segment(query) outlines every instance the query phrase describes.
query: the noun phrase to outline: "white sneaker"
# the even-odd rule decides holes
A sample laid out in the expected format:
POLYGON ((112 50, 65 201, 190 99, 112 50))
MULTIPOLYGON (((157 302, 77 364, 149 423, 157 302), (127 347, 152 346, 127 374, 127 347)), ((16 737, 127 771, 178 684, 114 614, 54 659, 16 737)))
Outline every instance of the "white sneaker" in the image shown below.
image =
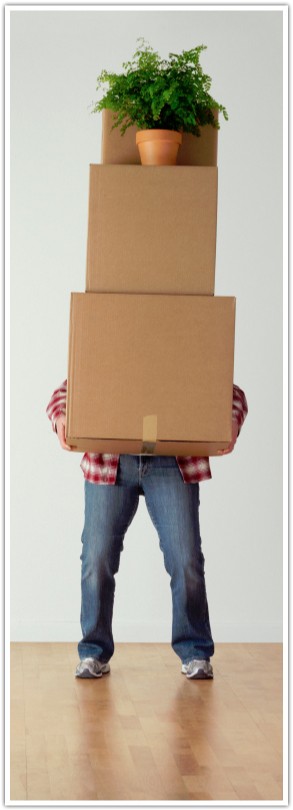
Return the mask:
POLYGON ((82 660, 78 665, 76 670, 75 677, 82 678, 100 678, 105 673, 110 672, 110 667, 109 663, 102 663, 97 659, 89 657, 82 660))
POLYGON ((202 679, 213 678, 213 669, 209 661, 205 660, 193 660, 186 664, 182 664, 182 668, 181 672, 186 675, 188 679, 202 679))

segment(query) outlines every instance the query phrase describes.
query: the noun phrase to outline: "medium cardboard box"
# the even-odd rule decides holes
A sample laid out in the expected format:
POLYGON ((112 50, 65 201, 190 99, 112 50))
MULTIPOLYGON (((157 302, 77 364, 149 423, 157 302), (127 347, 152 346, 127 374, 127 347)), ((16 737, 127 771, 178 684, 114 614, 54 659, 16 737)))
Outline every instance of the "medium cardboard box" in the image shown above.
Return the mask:
POLYGON ((216 167, 176 167, 110 166, 90 165, 89 204, 86 273, 86 292, 112 292, 213 295, 215 279, 218 171, 216 167))
POLYGON ((235 311, 235 298, 230 297, 72 293, 71 297, 66 428, 66 441, 81 451, 97 453, 114 453, 201 456, 215 455, 218 449, 227 448, 231 440, 235 311))
MULTIPOLYGON (((129 127, 122 137, 120 133, 120 126, 111 131, 113 123, 113 111, 104 109, 102 113, 102 136, 101 159, 102 164, 140 164, 139 150, 136 144, 136 133, 139 129, 135 126, 129 127)), ((178 150, 177 165, 213 166, 217 166, 217 156, 218 130, 208 124, 207 126, 200 128, 201 136, 197 137, 188 133, 182 133, 182 143, 178 150)), ((214 109, 214 116, 218 121, 218 111, 214 109)))

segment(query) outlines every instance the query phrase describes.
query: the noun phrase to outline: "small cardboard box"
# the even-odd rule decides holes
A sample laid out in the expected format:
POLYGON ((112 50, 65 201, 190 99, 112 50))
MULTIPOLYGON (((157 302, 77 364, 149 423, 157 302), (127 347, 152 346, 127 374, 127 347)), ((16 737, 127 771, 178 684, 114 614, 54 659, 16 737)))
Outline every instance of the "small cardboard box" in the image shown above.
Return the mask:
POLYGON ((229 297, 71 293, 66 430, 66 442, 81 451, 97 453, 113 453, 200 456, 215 455, 219 448, 226 449, 231 441, 235 313, 235 298, 229 297))
MULTIPOLYGON (((136 133, 139 129, 135 126, 130 126, 122 137, 120 133, 120 127, 117 127, 111 131, 113 123, 113 111, 104 109, 102 113, 102 136, 101 159, 102 164, 140 164, 139 150, 136 144, 136 133)), ((188 133, 182 133, 182 143, 178 150, 177 165, 213 166, 217 166, 217 156, 218 130, 209 125, 200 128, 201 136, 197 137, 188 133)), ((218 110, 213 110, 214 118, 218 119, 218 110)))
POLYGON ((176 167, 108 166, 90 165, 89 204, 86 272, 86 292, 112 292, 213 295, 215 278, 218 169, 213 167, 176 167))

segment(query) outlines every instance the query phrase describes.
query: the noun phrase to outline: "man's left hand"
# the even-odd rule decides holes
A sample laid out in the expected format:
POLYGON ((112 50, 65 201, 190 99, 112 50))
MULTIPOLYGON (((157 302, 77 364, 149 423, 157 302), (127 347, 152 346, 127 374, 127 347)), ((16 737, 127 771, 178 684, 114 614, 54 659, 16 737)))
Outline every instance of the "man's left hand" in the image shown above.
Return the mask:
POLYGON ((232 440, 230 444, 227 449, 217 451, 217 455, 223 455, 231 453, 233 451, 238 435, 238 430, 239 430, 237 421, 233 419, 232 424, 232 440))

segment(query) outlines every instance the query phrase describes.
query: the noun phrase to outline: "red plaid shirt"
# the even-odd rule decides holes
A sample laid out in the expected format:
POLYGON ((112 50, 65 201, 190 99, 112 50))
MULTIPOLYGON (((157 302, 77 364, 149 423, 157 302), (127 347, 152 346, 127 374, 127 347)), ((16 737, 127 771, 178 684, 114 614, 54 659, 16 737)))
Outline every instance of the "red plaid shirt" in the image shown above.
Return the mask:
MULTIPOLYGON (((102 484, 115 484, 119 460, 119 455, 107 454, 99 454, 85 453, 83 457, 80 465, 84 475, 85 479, 93 483, 102 484)), ((205 457, 176 457, 178 465, 185 483, 197 483, 211 478, 209 458, 205 457)), ((55 430, 55 424, 58 418, 66 413, 67 380, 65 380, 59 388, 55 390, 47 407, 46 412, 52 424, 53 430, 55 430)), ((238 424, 239 432, 242 426, 248 412, 247 402, 244 392, 237 386, 233 384, 233 404, 232 417, 238 424)))

